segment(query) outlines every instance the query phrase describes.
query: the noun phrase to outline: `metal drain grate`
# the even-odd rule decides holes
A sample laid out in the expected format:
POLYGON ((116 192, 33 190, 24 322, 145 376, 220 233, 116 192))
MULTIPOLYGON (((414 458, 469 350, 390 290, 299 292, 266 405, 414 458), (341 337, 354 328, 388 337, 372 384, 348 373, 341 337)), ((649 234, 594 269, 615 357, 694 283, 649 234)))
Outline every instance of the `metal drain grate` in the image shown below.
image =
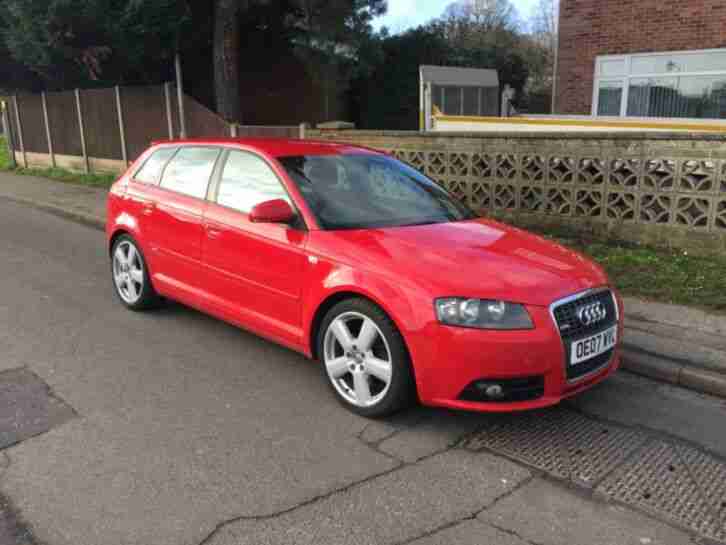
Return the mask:
POLYGON ((636 460, 627 463, 599 486, 596 491, 626 503, 637 506, 652 513, 669 517, 678 523, 694 530, 705 536, 721 541, 726 541, 726 465, 707 455, 687 446, 656 441, 646 446, 636 460))
POLYGON ((521 461, 559 477, 569 479, 583 486, 592 487, 637 449, 645 444, 647 436, 639 432, 604 424, 559 407, 552 409, 502 417, 494 420, 490 426, 469 439, 465 447, 474 450, 488 449, 521 461))

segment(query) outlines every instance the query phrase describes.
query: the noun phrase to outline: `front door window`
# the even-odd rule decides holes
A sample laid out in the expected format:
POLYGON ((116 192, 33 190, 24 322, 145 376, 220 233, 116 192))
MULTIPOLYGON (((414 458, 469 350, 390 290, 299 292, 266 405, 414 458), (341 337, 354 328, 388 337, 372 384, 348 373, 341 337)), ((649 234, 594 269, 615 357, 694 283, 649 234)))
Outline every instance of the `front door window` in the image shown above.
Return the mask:
POLYGON ((262 159, 250 153, 238 151, 231 151, 224 167, 220 181, 217 199, 218 204, 248 214, 256 205, 269 200, 282 199, 291 202, 286 191, 269 165, 262 159))

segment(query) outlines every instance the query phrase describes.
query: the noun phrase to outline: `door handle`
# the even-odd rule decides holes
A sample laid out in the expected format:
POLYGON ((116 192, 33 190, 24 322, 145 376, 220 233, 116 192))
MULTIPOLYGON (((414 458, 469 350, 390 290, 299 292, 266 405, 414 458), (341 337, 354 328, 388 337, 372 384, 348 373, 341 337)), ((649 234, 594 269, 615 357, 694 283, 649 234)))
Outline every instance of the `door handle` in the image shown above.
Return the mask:
POLYGON ((143 214, 148 216, 152 214, 155 208, 155 204, 153 203, 144 203, 142 206, 142 212, 143 214))
POLYGON ((208 225, 205 227, 208 238, 212 239, 217 238, 222 235, 222 231, 208 225))

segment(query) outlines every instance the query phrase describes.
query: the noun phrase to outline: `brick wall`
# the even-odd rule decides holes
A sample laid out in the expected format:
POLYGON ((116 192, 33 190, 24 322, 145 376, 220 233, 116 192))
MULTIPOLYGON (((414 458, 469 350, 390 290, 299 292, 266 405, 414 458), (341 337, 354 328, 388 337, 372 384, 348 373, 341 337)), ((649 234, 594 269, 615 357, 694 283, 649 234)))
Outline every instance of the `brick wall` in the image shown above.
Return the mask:
POLYGON ((726 0, 561 0, 559 85, 557 109, 558 113, 575 114, 590 114, 593 88, 595 58, 599 55, 703 49, 726 47, 726 0))

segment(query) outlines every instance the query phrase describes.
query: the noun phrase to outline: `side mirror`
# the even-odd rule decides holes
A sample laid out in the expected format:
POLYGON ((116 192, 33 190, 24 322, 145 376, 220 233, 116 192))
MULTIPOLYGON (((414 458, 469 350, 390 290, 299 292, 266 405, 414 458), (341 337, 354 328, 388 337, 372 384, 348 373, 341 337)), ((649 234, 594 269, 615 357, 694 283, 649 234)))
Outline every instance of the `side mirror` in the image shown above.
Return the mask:
POLYGON ((253 207, 249 214, 250 221, 256 223, 291 223, 295 218, 295 212, 287 201, 280 199, 276 199, 260 203, 253 207))

